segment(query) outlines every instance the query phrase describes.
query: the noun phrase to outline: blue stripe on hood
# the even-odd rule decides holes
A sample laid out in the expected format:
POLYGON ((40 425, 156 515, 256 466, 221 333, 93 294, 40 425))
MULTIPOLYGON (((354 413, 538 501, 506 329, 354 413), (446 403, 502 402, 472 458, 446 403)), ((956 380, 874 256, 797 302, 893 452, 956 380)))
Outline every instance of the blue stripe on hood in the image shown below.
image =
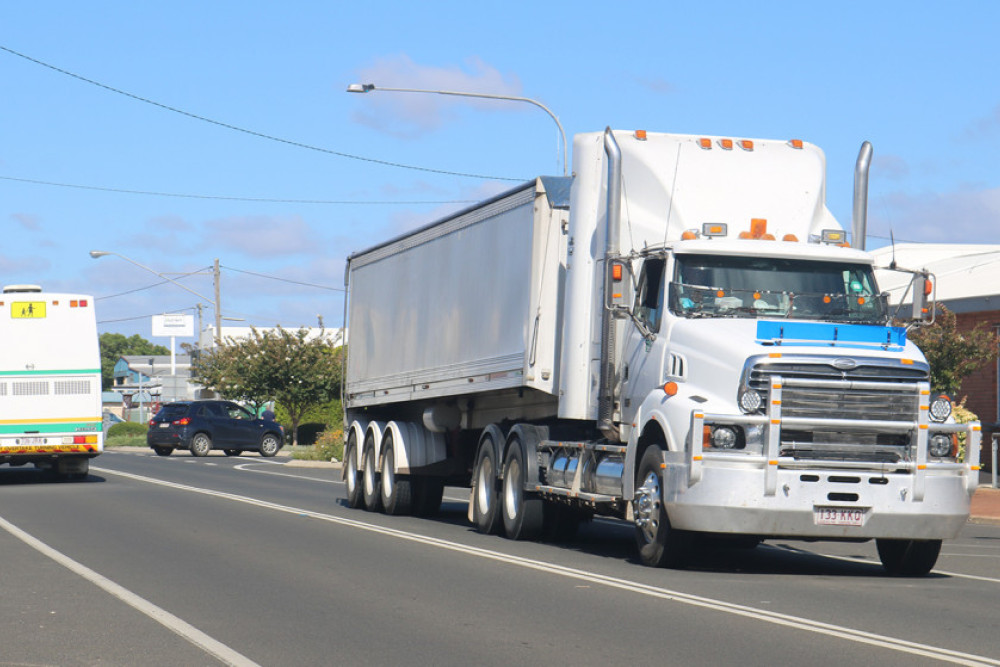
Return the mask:
POLYGON ((815 322, 777 321, 760 320, 757 324, 757 342, 764 344, 787 345, 825 345, 847 347, 867 347, 902 348, 906 342, 906 328, 885 326, 815 322))

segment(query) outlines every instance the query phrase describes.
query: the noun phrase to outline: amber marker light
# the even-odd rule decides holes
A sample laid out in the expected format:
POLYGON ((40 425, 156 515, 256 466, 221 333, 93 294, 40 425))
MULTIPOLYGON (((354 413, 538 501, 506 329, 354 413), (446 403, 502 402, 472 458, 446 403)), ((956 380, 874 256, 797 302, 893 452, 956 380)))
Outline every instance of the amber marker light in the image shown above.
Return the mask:
POLYGON ((747 151, 753 151, 754 147, 753 141, 749 140, 741 140, 739 143, 740 147, 747 151))
POLYGON ((700 138, 698 142, 699 146, 703 149, 709 150, 712 148, 712 144, 711 139, 707 138, 700 138))
POLYGON ((723 149, 728 150, 733 150, 733 139, 720 139, 719 144, 723 149))
POLYGON ((637 140, 644 141, 647 139, 647 134, 646 130, 635 130, 634 135, 637 140))
POLYGON ((788 142, 791 147, 797 149, 803 149, 804 145, 802 139, 793 139, 788 142))
POLYGON ((671 381, 663 384, 663 391, 669 396, 675 396, 678 392, 678 386, 676 382, 671 381))

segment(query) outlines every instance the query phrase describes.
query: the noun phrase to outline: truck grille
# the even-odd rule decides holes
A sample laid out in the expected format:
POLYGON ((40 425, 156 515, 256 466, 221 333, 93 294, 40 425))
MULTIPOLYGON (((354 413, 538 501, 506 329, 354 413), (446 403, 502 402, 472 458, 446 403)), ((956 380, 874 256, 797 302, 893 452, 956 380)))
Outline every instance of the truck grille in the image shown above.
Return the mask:
MULTIPOLYGON (((919 410, 919 398, 916 391, 898 391, 899 384, 926 382, 928 378, 926 367, 901 367, 897 365, 866 365, 860 362, 856 368, 841 370, 827 361, 814 363, 789 362, 756 364, 750 371, 747 384, 767 397, 771 376, 780 376, 784 379, 834 381, 836 386, 806 387, 784 385, 782 391, 781 416, 812 419, 842 419, 854 422, 877 421, 916 421, 919 410), (864 387, 853 386, 849 383, 863 383, 864 387), (879 388, 878 384, 885 384, 885 390, 879 388)), ((910 456, 910 435, 852 429, 843 431, 829 430, 798 431, 783 428, 781 436, 781 455, 806 460, 826 460, 892 463, 908 460, 910 456)))

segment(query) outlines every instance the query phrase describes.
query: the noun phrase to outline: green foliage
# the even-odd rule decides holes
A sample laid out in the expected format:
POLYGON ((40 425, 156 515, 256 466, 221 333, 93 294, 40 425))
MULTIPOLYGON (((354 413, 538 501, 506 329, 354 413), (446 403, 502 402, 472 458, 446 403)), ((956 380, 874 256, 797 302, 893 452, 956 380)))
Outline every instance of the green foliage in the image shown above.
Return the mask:
MULTIPOLYGON (((953 410, 952 414, 956 423, 963 424, 979 420, 978 416, 965 406, 966 401, 964 397, 960 404, 953 406, 953 410)), ((959 447, 958 456, 959 461, 965 461, 966 445, 966 433, 958 433, 957 438, 959 447)))
POLYGON ((131 355, 152 355, 157 356, 170 354, 169 349, 161 345, 156 345, 136 334, 128 337, 118 333, 103 333, 99 339, 99 344, 101 356, 102 387, 105 391, 112 387, 114 366, 122 356, 131 355))
MULTIPOLYGON (((279 328, 274 331, 261 332, 252 328, 250 339, 228 339, 210 354, 203 354, 193 365, 193 375, 198 382, 217 391, 226 398, 241 401, 259 409, 264 403, 273 400, 278 404, 277 421, 291 425, 292 445, 298 444, 298 428, 310 412, 339 398, 342 373, 343 348, 335 348, 322 337, 307 340, 308 332, 305 328, 294 332, 279 328)), ((316 421, 328 423, 325 417, 316 421)))
POLYGON ((145 436, 148 429, 147 424, 127 421, 117 423, 110 427, 107 433, 108 437, 117 436, 145 436))
POLYGON ((939 304, 935 324, 910 331, 909 337, 922 350, 930 365, 932 386, 935 390, 944 392, 954 397, 959 391, 962 380, 980 367, 995 360, 998 353, 998 336, 985 321, 971 330, 961 331, 957 329, 955 314, 939 304))
POLYGON ((319 434, 312 448, 312 450, 297 457, 307 460, 329 461, 333 460, 342 461, 343 456, 344 444, 343 431, 340 429, 327 429, 319 434))

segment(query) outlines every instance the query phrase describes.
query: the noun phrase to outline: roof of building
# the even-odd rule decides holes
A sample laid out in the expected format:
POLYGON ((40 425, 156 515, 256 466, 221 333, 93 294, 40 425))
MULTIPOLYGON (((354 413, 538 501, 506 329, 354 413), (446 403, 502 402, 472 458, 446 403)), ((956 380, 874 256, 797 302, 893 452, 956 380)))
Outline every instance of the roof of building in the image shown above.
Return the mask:
POLYGON ((936 300, 945 304, 954 312, 973 312, 991 310, 1000 310, 1000 245, 964 244, 939 244, 905 243, 873 250, 878 283, 881 289, 890 293, 890 301, 894 303, 909 302, 910 298, 904 295, 911 279, 911 274, 886 269, 894 259, 896 266, 913 270, 927 270, 934 274, 936 281, 936 300))

